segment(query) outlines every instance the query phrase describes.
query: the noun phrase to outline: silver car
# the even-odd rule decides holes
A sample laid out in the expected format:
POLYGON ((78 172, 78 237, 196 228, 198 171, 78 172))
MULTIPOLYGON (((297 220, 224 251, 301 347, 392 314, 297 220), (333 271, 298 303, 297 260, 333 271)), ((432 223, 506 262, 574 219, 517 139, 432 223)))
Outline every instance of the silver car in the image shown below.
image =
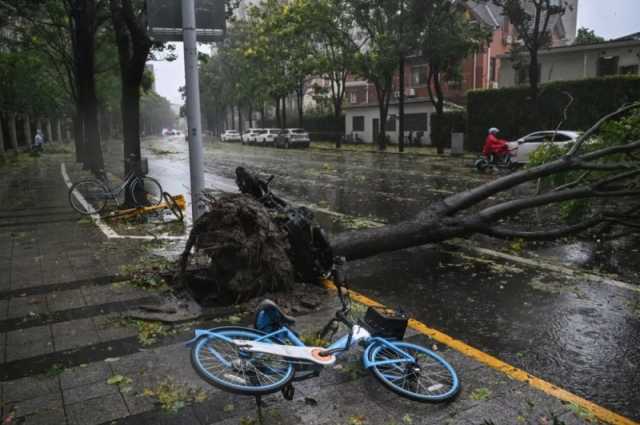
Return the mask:
POLYGON ((552 143, 558 146, 563 147, 574 142, 583 133, 576 131, 567 131, 563 130, 555 131, 540 131, 529 134, 517 140, 508 143, 511 154, 511 161, 523 164, 529 162, 529 155, 544 144, 552 143))

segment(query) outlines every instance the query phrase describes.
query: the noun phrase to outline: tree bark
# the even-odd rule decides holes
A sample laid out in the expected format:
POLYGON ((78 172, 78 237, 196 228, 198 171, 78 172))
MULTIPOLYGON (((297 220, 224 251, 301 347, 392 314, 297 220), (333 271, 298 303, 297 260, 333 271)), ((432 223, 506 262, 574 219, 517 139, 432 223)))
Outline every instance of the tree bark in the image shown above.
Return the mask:
POLYGON ((0 113, 0 157, 4 158, 5 152, 4 133, 3 119, 3 115, 4 114, 0 113))
POLYGON ((398 135, 398 149, 400 153, 404 152, 404 104, 405 98, 404 94, 405 88, 405 83, 404 56, 401 56, 399 63, 399 89, 400 93, 399 104, 399 112, 398 135))
MULTIPOLYGON (((109 0, 112 21, 114 28, 118 50, 122 89, 121 96, 124 149, 125 173, 140 172, 141 151, 140 144, 140 91, 146 62, 152 43, 147 33, 143 17, 137 15, 132 0, 109 0)), ((132 205, 133 201, 130 197, 130 190, 127 190, 127 204, 132 205)))
POLYGON ((280 98, 278 97, 275 98, 276 110, 276 121, 278 128, 282 128, 281 113, 281 109, 280 98))
POLYGON ((25 144, 28 149, 30 149, 31 145, 33 144, 33 140, 31 124, 30 117, 27 113, 24 116, 24 128, 25 144))
POLYGON ((78 109, 72 120, 72 123, 76 156, 76 162, 82 163, 84 156, 84 129, 80 111, 78 110, 81 108, 76 108, 78 109))
POLYGON ((47 118, 46 123, 47 135, 48 141, 52 143, 54 142, 52 126, 50 118, 47 118))
POLYGON ((94 173, 98 173, 104 169, 104 164, 98 126, 98 103, 96 91, 95 72, 95 36, 97 29, 97 9, 96 0, 75 0, 75 12, 73 17, 75 24, 74 51, 76 62, 76 84, 78 88, 78 106, 77 110, 78 118, 81 122, 82 148, 79 157, 83 164, 94 173))
POLYGON ((283 96, 282 99, 282 123, 281 128, 286 128, 287 126, 287 106, 286 104, 287 96, 283 96))
POLYGON ((60 143, 65 143, 65 141, 63 138, 62 131, 61 120, 60 118, 56 120, 56 124, 57 142, 60 143))
POLYGON ((298 120, 298 126, 303 129, 304 126, 304 104, 303 106, 304 98, 304 79, 298 86, 296 92, 297 98, 298 120))
POLYGON ((18 152, 18 139, 16 123, 16 113, 9 113, 9 127, 10 145, 12 150, 16 153, 18 152))

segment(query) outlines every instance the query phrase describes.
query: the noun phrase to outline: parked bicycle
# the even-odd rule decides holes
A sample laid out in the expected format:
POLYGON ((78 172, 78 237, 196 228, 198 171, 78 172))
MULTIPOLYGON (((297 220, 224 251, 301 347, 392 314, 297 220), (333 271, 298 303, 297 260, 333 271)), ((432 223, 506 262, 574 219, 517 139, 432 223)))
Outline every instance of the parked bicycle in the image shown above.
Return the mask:
MULTIPOLYGON (((113 202, 118 208, 121 204, 120 199, 128 188, 131 199, 136 207, 157 206, 163 201, 163 191, 159 182, 153 178, 146 175, 146 167, 134 166, 119 185, 113 188, 107 177, 86 179, 73 184, 68 192, 68 199, 71 206, 74 210, 84 215, 100 214, 105 208, 109 202, 113 202)), ((130 163, 136 163, 130 159, 130 163)))
POLYGON ((284 398, 292 400, 294 391, 291 382, 317 377, 323 367, 333 365, 336 361, 336 356, 349 350, 357 344, 365 347, 362 356, 363 364, 384 386, 400 395, 414 400, 436 402, 450 399, 456 395, 460 387, 456 372, 441 356, 419 345, 402 341, 408 321, 404 315, 377 308, 369 308, 363 319, 357 323, 348 317, 351 307, 348 288, 343 287, 340 269, 342 263, 338 261, 338 268, 333 271, 342 307, 320 333, 322 339, 331 331, 335 332, 337 323, 345 324, 350 331, 328 347, 307 347, 291 328, 296 320, 286 315, 273 301, 265 300, 257 308, 254 325, 255 329, 239 327, 223 327, 206 330, 202 329, 195 330, 195 338, 186 344, 192 346, 191 359, 193 367, 205 381, 226 391, 259 397, 266 394, 282 391, 284 398))

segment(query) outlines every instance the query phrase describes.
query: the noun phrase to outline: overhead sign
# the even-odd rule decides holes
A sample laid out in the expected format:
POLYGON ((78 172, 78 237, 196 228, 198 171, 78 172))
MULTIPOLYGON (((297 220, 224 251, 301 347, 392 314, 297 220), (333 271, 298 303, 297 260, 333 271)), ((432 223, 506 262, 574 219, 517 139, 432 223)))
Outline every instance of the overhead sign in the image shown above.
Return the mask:
MULTIPOLYGON (((147 25, 150 33, 153 38, 163 41, 182 41, 182 9, 181 0, 146 0, 147 20, 147 25)), ((225 0, 195 0, 197 35, 198 41, 205 42, 215 42, 223 40, 226 28, 225 5, 225 0)))

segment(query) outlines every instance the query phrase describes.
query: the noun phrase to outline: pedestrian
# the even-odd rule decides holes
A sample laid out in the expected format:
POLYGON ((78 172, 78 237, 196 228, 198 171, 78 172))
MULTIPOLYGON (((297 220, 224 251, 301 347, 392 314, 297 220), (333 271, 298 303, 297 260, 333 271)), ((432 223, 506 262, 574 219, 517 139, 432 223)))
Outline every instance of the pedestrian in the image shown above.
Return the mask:
POLYGON ((43 147, 44 141, 44 137, 43 133, 41 129, 37 129, 32 148, 32 152, 37 153, 41 152, 43 147))

